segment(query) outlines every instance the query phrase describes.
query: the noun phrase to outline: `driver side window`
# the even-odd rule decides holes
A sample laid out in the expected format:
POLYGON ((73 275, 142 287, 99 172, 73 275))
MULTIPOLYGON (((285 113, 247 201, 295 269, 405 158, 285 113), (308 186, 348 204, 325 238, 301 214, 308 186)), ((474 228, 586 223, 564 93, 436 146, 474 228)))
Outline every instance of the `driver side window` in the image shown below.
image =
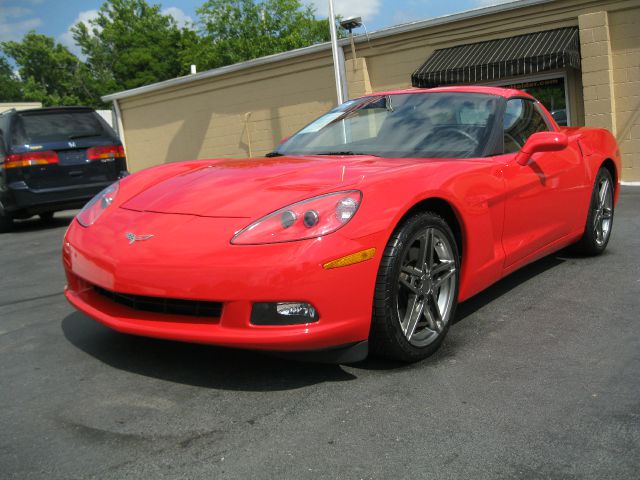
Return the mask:
POLYGON ((507 103, 504 118, 504 153, 517 153, 533 133, 549 130, 548 126, 540 112, 533 101, 519 98, 507 100, 507 103))

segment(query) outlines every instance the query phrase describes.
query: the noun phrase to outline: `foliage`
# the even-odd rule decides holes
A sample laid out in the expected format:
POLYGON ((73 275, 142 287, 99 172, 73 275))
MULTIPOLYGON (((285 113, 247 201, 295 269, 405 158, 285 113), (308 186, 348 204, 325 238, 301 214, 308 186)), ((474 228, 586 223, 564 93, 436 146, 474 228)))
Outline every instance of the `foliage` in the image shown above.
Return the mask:
POLYGON ((97 17, 86 23, 80 22, 72 28, 72 35, 84 58, 80 59, 52 38, 31 31, 21 41, 0 42, 0 100, 23 101, 40 101, 45 105, 65 105, 84 104, 96 107, 104 106, 99 97, 109 93, 134 88, 187 74, 191 64, 196 64, 201 71, 327 41, 330 37, 328 21, 315 19, 313 8, 304 6, 300 0, 206 0, 198 10, 197 30, 193 24, 180 28, 173 17, 162 14, 160 5, 150 4, 145 0, 106 0, 99 9, 97 17), (11 69, 16 64, 18 76, 11 69))
POLYGON ((0 102, 5 102, 18 101, 22 99, 21 83, 19 79, 15 77, 10 65, 6 58, 0 54, 0 102))
POLYGON ((133 88, 175 77, 185 73, 181 71, 178 56, 182 33, 172 16, 161 14, 159 5, 150 5, 144 0, 111 0, 104 3, 99 10, 97 18, 89 21, 91 28, 81 22, 72 29, 73 37, 86 57, 86 63, 92 74, 99 83, 103 93, 133 88))
POLYGON ((207 0, 197 11, 199 18, 198 22, 200 37, 197 43, 194 62, 205 68, 213 68, 235 63, 328 41, 330 37, 329 25, 326 20, 317 20, 311 7, 304 7, 300 0, 207 0))
POLYGON ((86 103, 93 103, 96 94, 86 66, 64 46, 55 42, 53 38, 32 32, 25 35, 21 42, 11 41, 2 43, 1 47, 4 53, 13 59, 18 66, 20 81, 21 100, 32 101, 39 101, 46 105, 74 105, 86 103))

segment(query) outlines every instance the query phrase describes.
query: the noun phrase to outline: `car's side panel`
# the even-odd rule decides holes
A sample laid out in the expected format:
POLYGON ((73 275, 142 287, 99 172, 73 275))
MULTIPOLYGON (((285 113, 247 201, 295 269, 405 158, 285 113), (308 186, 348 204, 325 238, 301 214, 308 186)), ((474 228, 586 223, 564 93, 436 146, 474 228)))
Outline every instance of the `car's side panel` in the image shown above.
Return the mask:
MULTIPOLYGON (((570 144, 578 147, 582 158, 581 166, 584 176, 584 186, 580 195, 576 195, 573 202, 567 205, 569 209, 568 213, 571 217, 570 223, 572 227, 566 234, 555 240, 545 244, 505 267, 503 274, 506 276, 527 264, 579 241, 584 232, 592 190, 597 173, 606 160, 610 160, 614 163, 615 174, 618 184, 620 175, 621 161, 619 152, 615 139, 607 130, 582 127, 580 128, 562 128, 561 130, 569 136, 570 144)), ((619 195, 619 186, 616 184, 615 197, 616 203, 619 195)))
POLYGON ((542 152, 535 154, 527 165, 521 166, 514 159, 515 155, 504 155, 507 196, 505 206, 505 226, 503 240, 506 255, 504 267, 508 267, 561 238, 574 232, 583 221, 582 215, 576 215, 576 211, 581 212, 584 198, 588 198, 590 190, 581 153, 574 141, 564 150, 557 152, 542 152))
POLYGON ((393 232, 409 213, 426 201, 437 199, 447 202, 456 215, 463 237, 460 288, 459 298, 463 300, 485 288, 500 278, 504 261, 504 253, 501 241, 503 227, 505 186, 502 169, 504 164, 494 158, 484 159, 429 161, 413 168, 397 171, 369 183, 358 216, 367 222, 354 222, 345 228, 343 234, 356 238, 380 232, 380 246, 382 250, 393 232))

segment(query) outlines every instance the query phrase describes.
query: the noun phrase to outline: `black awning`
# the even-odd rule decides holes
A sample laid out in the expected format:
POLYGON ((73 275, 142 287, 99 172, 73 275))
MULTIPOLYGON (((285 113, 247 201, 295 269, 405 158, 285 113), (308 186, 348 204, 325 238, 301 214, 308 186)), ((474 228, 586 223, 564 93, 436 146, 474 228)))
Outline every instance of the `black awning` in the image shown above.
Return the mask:
POLYGON ((412 74, 412 86, 425 88, 443 85, 477 83, 498 80, 502 78, 531 74, 568 67, 580 68, 580 45, 578 27, 568 27, 506 38, 436 50, 421 67, 412 74))

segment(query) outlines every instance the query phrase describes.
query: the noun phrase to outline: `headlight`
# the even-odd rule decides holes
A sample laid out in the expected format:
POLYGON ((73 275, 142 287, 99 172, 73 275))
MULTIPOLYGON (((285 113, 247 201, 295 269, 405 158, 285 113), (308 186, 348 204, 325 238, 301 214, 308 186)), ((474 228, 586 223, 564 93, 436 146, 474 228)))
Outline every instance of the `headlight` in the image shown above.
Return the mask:
POLYGON ((299 202, 280 209, 264 217, 241 230, 232 238, 231 243, 236 245, 279 243, 319 237, 334 232, 348 223, 355 214, 360 204, 362 197, 362 192, 355 190, 351 190, 323 195, 299 202))
POLYGON ((114 200, 119 190, 119 182, 116 182, 103 190, 90 200, 77 215, 76 217, 78 221, 82 226, 87 227, 91 226, 100 216, 103 212, 114 200))

